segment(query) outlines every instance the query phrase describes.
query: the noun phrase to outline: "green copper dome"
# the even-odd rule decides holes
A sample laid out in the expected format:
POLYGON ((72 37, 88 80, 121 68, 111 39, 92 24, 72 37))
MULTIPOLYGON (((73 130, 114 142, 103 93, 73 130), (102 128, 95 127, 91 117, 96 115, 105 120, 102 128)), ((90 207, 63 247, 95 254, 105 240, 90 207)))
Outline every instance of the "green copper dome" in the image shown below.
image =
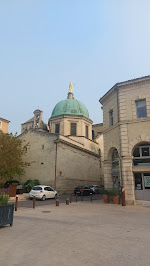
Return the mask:
POLYGON ((89 114, 87 108, 80 102, 74 99, 65 99, 67 100, 63 100, 57 103, 52 112, 51 118, 63 115, 76 116, 82 116, 89 119, 89 114))

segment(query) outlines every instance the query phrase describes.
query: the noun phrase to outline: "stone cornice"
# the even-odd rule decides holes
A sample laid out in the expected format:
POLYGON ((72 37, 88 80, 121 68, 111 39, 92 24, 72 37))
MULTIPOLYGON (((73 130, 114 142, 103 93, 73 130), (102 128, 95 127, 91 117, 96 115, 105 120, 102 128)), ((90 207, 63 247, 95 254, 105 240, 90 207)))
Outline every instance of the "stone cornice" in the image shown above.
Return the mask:
POLYGON ((109 129, 103 130, 102 134, 103 133, 104 134, 109 132, 110 131, 114 129, 120 125, 133 124, 134 123, 149 122, 150 121, 150 117, 145 117, 147 118, 140 118, 132 120, 126 120, 119 122, 121 123, 117 123, 113 126, 108 128, 109 129))
POLYGON ((143 77, 130 80, 118 83, 117 83, 105 94, 104 95, 104 96, 100 98, 99 102, 100 102, 102 105, 104 101, 105 102, 112 92, 113 94, 113 91, 117 90, 120 88, 122 88, 129 87, 141 84, 150 83, 150 75, 148 76, 143 77))
POLYGON ((49 117, 48 123, 50 121, 61 120, 66 118, 73 119, 73 120, 76 119, 77 120, 78 119, 82 120, 81 119, 86 121, 90 123, 94 123, 93 122, 92 120, 87 118, 83 116, 79 116, 67 115, 60 115, 62 116, 58 116, 50 118, 49 117))
POLYGON ((101 156, 100 155, 93 152, 84 148, 78 146, 72 143, 66 141, 62 139, 58 139, 53 142, 55 143, 62 143, 66 145, 70 146, 74 148, 82 151, 90 154, 96 157, 100 158, 101 156))

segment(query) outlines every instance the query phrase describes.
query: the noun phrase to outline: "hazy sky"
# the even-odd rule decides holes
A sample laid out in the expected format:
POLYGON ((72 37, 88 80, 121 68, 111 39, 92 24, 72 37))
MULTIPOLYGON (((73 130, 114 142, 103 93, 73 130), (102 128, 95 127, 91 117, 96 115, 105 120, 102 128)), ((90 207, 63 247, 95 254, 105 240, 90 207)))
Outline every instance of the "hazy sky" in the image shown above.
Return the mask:
POLYGON ((9 132, 16 132, 20 133, 21 124, 33 117, 33 111, 38 108, 43 111, 43 121, 47 122, 56 103, 61 100, 66 99, 70 81, 76 84, 73 89, 75 98, 85 104, 89 111, 90 117, 94 123, 98 123, 102 122, 102 112, 99 100, 115 83, 143 76, 150 75, 150 0, 144 0, 40 0, 0 0, 0 88, 1 92, 0 117, 10 120, 9 132))

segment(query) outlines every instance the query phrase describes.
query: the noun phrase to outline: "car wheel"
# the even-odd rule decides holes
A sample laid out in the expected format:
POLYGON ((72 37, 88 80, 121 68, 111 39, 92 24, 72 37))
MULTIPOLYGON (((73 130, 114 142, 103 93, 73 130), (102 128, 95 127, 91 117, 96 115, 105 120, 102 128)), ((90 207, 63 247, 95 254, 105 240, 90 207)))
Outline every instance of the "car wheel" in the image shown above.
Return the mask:
POLYGON ((57 195, 58 196, 56 193, 54 199, 57 199, 57 195))
POLYGON ((46 200, 46 196, 44 195, 43 194, 42 201, 45 201, 46 200))

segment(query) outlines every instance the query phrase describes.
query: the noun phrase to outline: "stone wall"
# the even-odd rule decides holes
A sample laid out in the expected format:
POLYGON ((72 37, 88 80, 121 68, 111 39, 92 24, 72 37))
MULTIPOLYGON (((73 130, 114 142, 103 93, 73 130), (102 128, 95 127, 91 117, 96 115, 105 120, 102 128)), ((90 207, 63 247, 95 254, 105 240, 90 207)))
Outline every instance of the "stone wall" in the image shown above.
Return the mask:
POLYGON ((58 142, 57 155, 57 168, 56 187, 58 191, 62 192, 66 191, 69 192, 73 191, 76 186, 83 185, 89 185, 96 184, 100 185, 101 181, 101 169, 100 158, 98 155, 94 155, 88 152, 74 147, 60 142, 59 144, 58 142))
MULTIPOLYGON (((31 130, 19 136, 24 142, 24 144, 29 143, 25 157, 24 155, 24 160, 31 163, 31 166, 26 168, 26 173, 22 180, 22 184, 28 179, 39 179, 40 183, 44 185, 49 185, 57 189, 59 193, 68 193, 72 192, 74 188, 78 185, 85 185, 96 184, 100 185, 102 181, 101 172, 101 161, 99 152, 98 148, 96 153, 90 150, 84 148, 83 145, 78 145, 77 142, 69 140, 69 139, 63 136, 59 136, 55 134, 51 134, 47 132, 36 130, 31 130)), ((92 142, 89 140, 90 144, 92 142)), ((95 147, 97 145, 94 143, 95 147)))

